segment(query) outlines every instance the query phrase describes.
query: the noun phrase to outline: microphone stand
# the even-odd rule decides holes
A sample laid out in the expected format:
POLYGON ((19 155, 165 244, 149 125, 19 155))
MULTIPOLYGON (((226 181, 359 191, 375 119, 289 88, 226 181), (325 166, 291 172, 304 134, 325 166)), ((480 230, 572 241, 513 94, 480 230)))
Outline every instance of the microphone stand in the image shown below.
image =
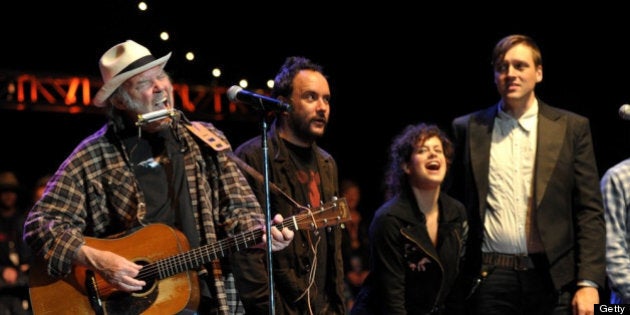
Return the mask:
POLYGON ((271 315, 275 314, 274 280, 273 275, 272 245, 271 244, 272 240, 271 233, 271 221, 272 221, 270 209, 271 205, 270 201, 269 174, 269 152, 267 136, 267 131, 268 127, 266 121, 267 111, 261 111, 261 145, 263 153, 263 180, 265 200, 266 231, 267 244, 266 245, 267 253, 269 286, 269 314, 271 315))

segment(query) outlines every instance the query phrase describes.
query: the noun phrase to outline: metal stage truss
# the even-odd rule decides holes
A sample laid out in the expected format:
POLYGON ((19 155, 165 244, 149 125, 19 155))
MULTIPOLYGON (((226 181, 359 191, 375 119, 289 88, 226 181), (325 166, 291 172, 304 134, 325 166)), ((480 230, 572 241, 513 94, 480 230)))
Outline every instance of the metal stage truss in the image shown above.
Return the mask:
MULTIPOLYGON (((102 109, 92 105, 92 99, 102 84, 101 79, 83 76, 70 76, 0 71, 0 109, 7 110, 57 112, 72 114, 86 114, 99 113, 102 109)), ((206 119, 216 121, 251 121, 259 119, 254 111, 244 105, 230 102, 226 96, 227 87, 212 84, 204 85, 192 85, 174 82, 175 105, 188 116, 197 119, 206 119)))

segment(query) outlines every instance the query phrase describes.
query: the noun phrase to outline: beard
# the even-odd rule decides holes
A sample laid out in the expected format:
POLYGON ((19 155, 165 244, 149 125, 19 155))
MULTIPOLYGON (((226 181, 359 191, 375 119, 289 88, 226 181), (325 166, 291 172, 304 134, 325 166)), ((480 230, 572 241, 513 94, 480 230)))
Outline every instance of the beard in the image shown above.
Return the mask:
MULTIPOLYGON (((137 123, 138 115, 147 114, 153 111, 145 111, 146 107, 145 105, 138 102, 132 98, 130 96, 128 93, 123 93, 123 97, 124 101, 127 106, 127 112, 129 113, 131 120, 137 123)), ((142 125, 142 130, 146 132, 153 133, 168 129, 171 125, 173 120, 172 117, 167 117, 142 125)), ((158 95, 153 97, 151 104, 157 104, 158 101, 164 99, 164 94, 162 93, 158 95)), ((170 104, 172 102, 167 102, 170 104)), ((160 109, 162 108, 160 105, 160 109)))
POLYGON ((288 124, 290 128, 294 131, 295 136, 305 142, 311 143, 315 141, 323 136, 326 125, 326 123, 322 129, 315 129, 311 124, 316 123, 316 119, 310 119, 302 117, 293 116, 288 120, 288 124))

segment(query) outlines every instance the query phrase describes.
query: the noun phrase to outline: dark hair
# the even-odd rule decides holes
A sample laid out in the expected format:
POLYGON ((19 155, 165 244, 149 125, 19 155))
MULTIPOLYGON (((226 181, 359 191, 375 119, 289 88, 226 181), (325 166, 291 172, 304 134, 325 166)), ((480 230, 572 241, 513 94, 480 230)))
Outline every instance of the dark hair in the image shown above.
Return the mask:
POLYGON ((386 196, 388 199, 399 193, 402 187, 406 184, 407 176, 402 168, 402 164, 409 161, 417 145, 423 143, 426 139, 437 136, 442 143, 444 155, 449 166, 452 161, 454 150, 452 143, 445 133, 436 125, 423 123, 414 125, 409 125, 398 135, 394 139, 390 147, 389 164, 389 168, 386 172, 385 180, 386 190, 386 196))
POLYGON ((541 66, 543 63, 541 51, 539 47, 535 41, 530 37, 526 35, 516 34, 507 36, 501 39, 495 46, 492 53, 492 59, 491 63, 494 68, 501 63, 504 57, 508 50, 517 45, 522 44, 526 46, 531 48, 535 66, 541 66))
POLYGON ((292 56, 287 58, 275 77, 274 82, 274 86, 270 94, 274 98, 281 96, 287 98, 293 93, 293 80, 299 71, 304 70, 312 70, 323 74, 323 67, 313 62, 307 58, 299 56, 292 56))

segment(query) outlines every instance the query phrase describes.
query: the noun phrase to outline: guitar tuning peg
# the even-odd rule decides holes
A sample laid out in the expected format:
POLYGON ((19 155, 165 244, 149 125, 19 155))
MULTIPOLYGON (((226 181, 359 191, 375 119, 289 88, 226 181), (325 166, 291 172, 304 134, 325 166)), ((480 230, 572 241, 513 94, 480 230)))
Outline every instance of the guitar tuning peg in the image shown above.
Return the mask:
POLYGON ((335 201, 339 199, 338 198, 337 196, 333 196, 331 199, 333 200, 331 201, 335 201))

